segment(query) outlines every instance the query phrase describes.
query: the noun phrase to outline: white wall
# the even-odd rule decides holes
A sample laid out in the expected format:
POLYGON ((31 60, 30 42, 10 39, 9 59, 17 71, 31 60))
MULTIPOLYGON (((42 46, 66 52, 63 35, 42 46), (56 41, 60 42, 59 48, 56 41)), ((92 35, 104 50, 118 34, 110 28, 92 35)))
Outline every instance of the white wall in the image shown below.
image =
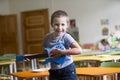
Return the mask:
MULTIPOLYGON (((120 0, 10 0, 9 3, 5 0, 1 0, 0 2, 0 15, 2 13, 1 10, 3 10, 5 11, 3 12, 6 13, 10 12, 11 14, 15 13, 18 14, 18 17, 19 31, 21 28, 20 17, 20 12, 30 10, 34 10, 38 9, 49 8, 49 14, 51 15, 52 12, 59 9, 65 10, 69 15, 70 17, 70 19, 76 19, 76 22, 77 26, 79 29, 80 40, 81 44, 88 43, 95 43, 99 40, 105 36, 102 36, 102 30, 103 26, 100 25, 100 20, 105 18, 108 19, 109 19, 110 23, 107 27, 109 28, 109 32, 114 31, 114 26, 116 25, 120 25, 120 0), (3 9, 6 9, 7 7, 7 10, 6 10, 3 9), (4 5, 5 3, 5 7, 4 5), (9 5, 9 9, 8 7, 9 5), (4 6, 5 8, 3 8, 4 6), (1 8, 2 6, 2 9, 1 8)), ((18 32, 20 33, 19 36, 21 34, 20 31, 18 32)), ((20 41, 21 43, 21 40, 20 41)))
POLYGON ((0 15, 10 14, 9 13, 9 1, 7 0, 0 0, 0 15))
POLYGON ((110 20, 110 23, 108 27, 109 27, 110 31, 111 32, 114 27, 114 25, 118 24, 119 26, 120 24, 120 10, 119 12, 120 8, 120 0, 54 0, 54 10, 63 9, 68 12, 69 15, 71 19, 72 18, 76 19, 77 25, 79 28, 80 41, 82 44, 85 43, 94 43, 101 39, 104 36, 100 35, 102 34, 101 31, 103 27, 103 26, 100 25, 100 20, 104 18, 106 18, 110 20))

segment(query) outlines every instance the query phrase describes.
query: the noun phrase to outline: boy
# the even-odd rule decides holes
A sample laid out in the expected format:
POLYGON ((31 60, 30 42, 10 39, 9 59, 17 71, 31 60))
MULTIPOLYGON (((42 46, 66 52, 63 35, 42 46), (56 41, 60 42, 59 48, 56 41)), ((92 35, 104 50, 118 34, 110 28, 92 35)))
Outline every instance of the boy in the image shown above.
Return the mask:
POLYGON ((81 53, 82 51, 82 50, 78 43, 72 38, 70 34, 67 33, 67 29, 69 26, 69 22, 70 24, 69 20, 68 15, 65 11, 59 10, 57 11, 56 11, 52 14, 51 19, 51 25, 54 31, 54 32, 47 34, 44 39, 43 43, 43 47, 45 48, 49 48, 51 46, 55 45, 57 43, 62 43, 65 47, 67 49, 63 50, 56 48, 52 50, 52 53, 50 53, 50 57, 57 58, 63 55, 66 55, 66 59, 67 58, 63 63, 59 64, 55 63, 56 62, 51 62, 51 69, 49 70, 50 74, 50 80, 77 80, 76 72, 75 70, 75 66, 73 62, 71 54, 72 55, 76 55, 81 53))

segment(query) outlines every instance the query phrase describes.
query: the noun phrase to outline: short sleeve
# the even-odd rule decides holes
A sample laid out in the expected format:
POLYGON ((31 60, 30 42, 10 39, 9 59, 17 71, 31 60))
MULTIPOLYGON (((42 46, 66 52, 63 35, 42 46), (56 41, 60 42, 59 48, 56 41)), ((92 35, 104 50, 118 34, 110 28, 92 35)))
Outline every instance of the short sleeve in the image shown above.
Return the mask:
POLYGON ((71 44, 77 41, 71 36, 71 35, 67 33, 65 36, 65 40, 64 38, 65 42, 64 43, 67 48, 71 47, 71 44))
POLYGON ((47 45, 48 40, 49 36, 49 34, 47 34, 44 38, 42 44, 43 47, 46 47, 47 45))

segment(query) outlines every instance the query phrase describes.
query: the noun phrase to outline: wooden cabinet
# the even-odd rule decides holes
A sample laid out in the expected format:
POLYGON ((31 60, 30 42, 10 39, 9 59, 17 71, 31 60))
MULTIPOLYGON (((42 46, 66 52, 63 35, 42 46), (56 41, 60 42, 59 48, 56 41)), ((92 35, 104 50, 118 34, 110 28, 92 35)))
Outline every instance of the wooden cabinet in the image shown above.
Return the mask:
MULTIPOLYGON (((44 9, 40 10, 37 10, 21 12, 21 21, 22 27, 21 25, 22 29, 23 45, 23 49, 24 53, 22 54, 38 53, 42 52, 43 48, 41 45, 42 42, 45 35, 50 32, 49 21, 48 9, 44 9)), ((15 15, 3 15, 5 16, 0 16, 0 55, 7 53, 14 53, 18 54, 19 50, 18 43, 18 35, 17 20, 17 16, 15 15)))
POLYGON ((3 15, 5 16, 0 16, 0 55, 7 53, 14 53, 18 54, 18 42, 17 37, 18 37, 17 22, 17 16, 15 15, 3 15))
POLYGON ((32 53, 41 53, 43 49, 41 45, 42 42, 45 35, 50 31, 49 24, 48 9, 44 9, 42 10, 38 10, 30 11, 22 12, 21 15, 22 23, 23 41, 24 45, 23 43, 24 47, 23 45, 24 49, 24 53, 30 54, 30 53, 34 54, 32 53))

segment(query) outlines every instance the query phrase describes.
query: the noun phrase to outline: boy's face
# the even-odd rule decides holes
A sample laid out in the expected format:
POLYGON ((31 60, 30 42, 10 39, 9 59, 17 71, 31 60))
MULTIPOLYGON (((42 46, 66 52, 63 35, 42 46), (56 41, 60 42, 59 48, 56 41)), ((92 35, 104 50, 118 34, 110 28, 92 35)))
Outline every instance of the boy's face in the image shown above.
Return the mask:
POLYGON ((57 17, 53 19, 53 20, 52 26, 54 30, 56 36, 58 36, 67 31, 68 26, 67 19, 66 17, 57 17))

